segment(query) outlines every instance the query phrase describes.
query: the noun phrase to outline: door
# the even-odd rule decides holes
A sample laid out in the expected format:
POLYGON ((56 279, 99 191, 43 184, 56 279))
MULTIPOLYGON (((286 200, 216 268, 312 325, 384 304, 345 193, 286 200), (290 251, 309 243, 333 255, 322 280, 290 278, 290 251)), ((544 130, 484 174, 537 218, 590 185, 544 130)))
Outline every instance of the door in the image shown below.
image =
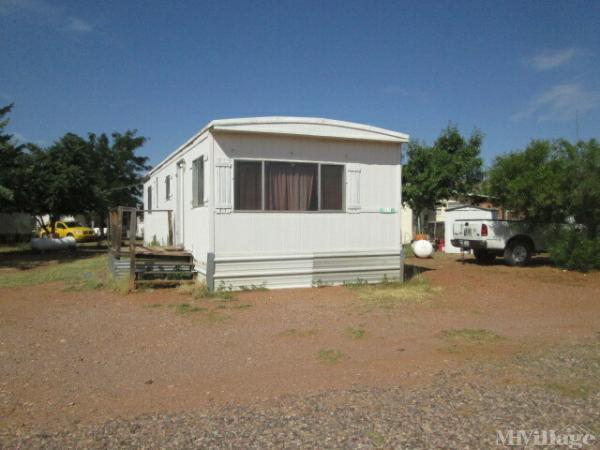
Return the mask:
POLYGON ((185 190, 184 188, 185 184, 185 161, 182 160, 177 163, 176 182, 175 216, 174 220, 175 240, 175 245, 179 246, 183 246, 184 236, 184 220, 185 216, 184 212, 185 190))

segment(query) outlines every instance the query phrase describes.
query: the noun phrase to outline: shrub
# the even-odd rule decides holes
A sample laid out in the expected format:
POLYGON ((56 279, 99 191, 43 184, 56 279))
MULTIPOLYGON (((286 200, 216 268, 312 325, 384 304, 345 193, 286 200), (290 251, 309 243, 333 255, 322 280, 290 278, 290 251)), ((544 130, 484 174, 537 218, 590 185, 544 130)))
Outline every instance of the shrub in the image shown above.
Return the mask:
POLYGON ((550 241, 549 249, 551 257, 557 266, 567 269, 585 272, 594 269, 600 269, 600 237, 592 238, 587 237, 583 231, 570 227, 570 228, 558 230, 550 241))

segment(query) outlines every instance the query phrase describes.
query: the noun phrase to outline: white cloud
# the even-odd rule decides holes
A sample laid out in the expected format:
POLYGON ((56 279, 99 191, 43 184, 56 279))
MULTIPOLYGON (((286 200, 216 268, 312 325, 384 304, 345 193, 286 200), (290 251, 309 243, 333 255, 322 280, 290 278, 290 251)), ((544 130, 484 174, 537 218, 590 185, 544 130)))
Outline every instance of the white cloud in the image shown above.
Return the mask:
POLYGON ((62 9, 59 7, 54 6, 42 0, 0 0, 0 15, 8 15, 20 12, 39 14, 39 15, 54 16, 61 13, 62 9))
POLYGON ((42 140, 38 140, 32 141, 34 140, 29 139, 21 133, 12 131, 8 133, 12 135, 12 140, 14 144, 20 144, 31 143, 35 144, 39 146, 43 146, 47 145, 46 141, 42 140))
POLYGON ((35 17, 44 21, 57 29, 81 34, 93 31, 93 26, 82 18, 73 16, 68 16, 64 7, 42 0, 0 0, 0 16, 6 16, 14 14, 18 14, 25 15, 29 17, 35 17))
POLYGON ((600 91, 590 90, 578 83, 565 83, 556 85, 538 95, 531 100, 526 108, 512 116, 512 120, 518 121, 523 120, 534 119, 539 122, 548 121, 563 121, 572 120, 575 116, 577 112, 582 113, 600 107, 600 91))
POLYGON ((68 24, 66 28, 67 30, 79 33, 87 33, 93 31, 93 26, 81 18, 75 17, 70 17, 68 24))
POLYGON ((544 51, 538 54, 524 60, 527 64, 538 70, 543 71, 559 67, 566 64, 580 54, 581 54, 581 50, 574 48, 559 49, 561 50, 544 51))

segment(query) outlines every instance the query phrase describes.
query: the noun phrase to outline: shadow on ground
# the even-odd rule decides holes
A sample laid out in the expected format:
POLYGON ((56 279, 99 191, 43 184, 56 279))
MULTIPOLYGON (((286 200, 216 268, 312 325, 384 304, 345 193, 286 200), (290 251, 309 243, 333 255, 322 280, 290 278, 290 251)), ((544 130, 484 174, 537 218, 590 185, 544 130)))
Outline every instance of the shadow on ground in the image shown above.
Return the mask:
MULTIPOLYGON (((548 255, 540 255, 538 256, 532 257, 526 267, 536 267, 549 266, 553 267, 556 265, 554 263, 548 255)), ((454 261, 457 263, 476 265, 480 265, 477 261, 476 259, 470 256, 466 256, 464 260, 459 258, 454 261)), ((504 259, 498 256, 493 262, 481 265, 491 266, 506 266, 504 259)))
POLYGON ((429 271, 434 270, 436 269, 429 268, 427 267, 410 264, 405 264, 404 267, 404 281, 408 281, 414 277, 420 274, 429 271))

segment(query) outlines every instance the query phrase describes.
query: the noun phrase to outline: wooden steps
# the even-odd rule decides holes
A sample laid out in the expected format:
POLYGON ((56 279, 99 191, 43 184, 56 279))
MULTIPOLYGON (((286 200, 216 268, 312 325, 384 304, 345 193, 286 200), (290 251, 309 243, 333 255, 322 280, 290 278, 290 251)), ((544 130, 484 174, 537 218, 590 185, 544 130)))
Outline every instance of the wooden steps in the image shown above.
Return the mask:
POLYGON ((116 251, 112 250, 109 254, 109 265, 114 276, 118 278, 130 278, 133 272, 132 288, 151 285, 160 286, 173 286, 194 283, 196 276, 194 260, 191 254, 180 249, 159 247, 146 247, 136 244, 132 259, 130 247, 124 247, 116 251), (130 267, 133 261, 134 268, 130 267))

